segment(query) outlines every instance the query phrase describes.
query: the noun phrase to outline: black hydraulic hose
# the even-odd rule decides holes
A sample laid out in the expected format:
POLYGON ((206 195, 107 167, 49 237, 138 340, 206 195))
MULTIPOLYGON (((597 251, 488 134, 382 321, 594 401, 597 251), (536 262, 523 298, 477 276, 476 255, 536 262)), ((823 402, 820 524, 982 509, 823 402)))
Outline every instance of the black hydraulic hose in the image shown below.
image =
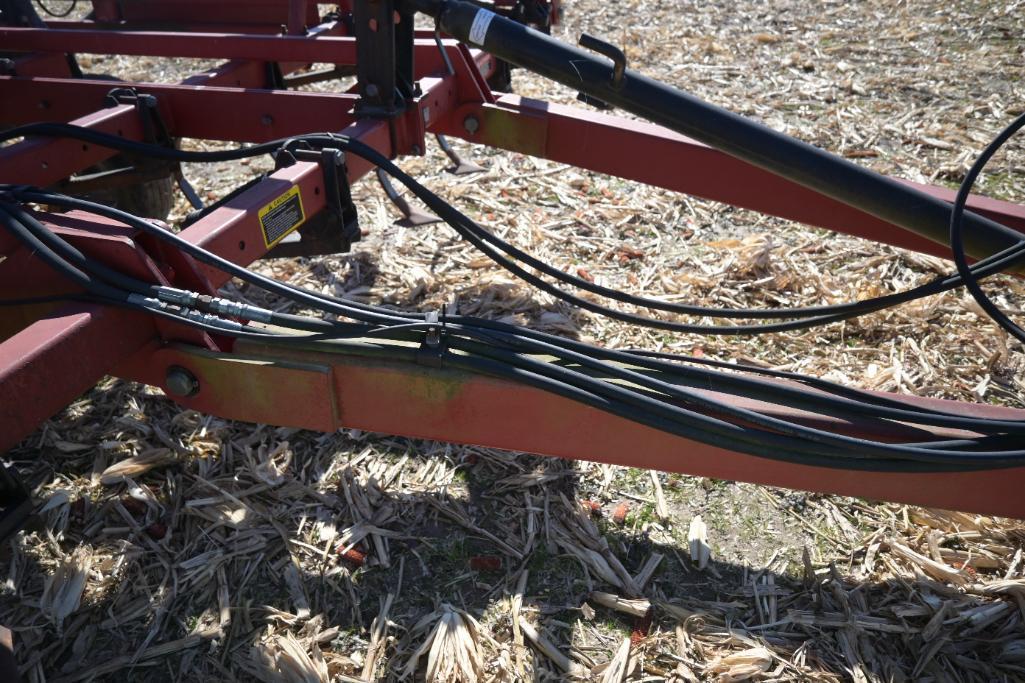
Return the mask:
MULTIPOLYGON (((330 331, 334 329, 332 323, 324 321, 285 314, 276 314, 271 322, 296 329, 323 333, 327 339, 330 335, 330 331)), ((983 422, 967 424, 960 418, 952 418, 938 417, 926 422, 939 426, 953 426, 961 428, 972 428, 977 429, 984 425, 992 429, 994 425, 983 422)), ((764 396, 768 400, 781 400, 780 394, 801 398, 796 390, 788 388, 779 388, 777 394, 764 396)), ((896 419, 912 419, 917 415, 913 412, 904 410, 891 411, 890 416, 896 419)), ((810 407, 814 405, 824 403, 821 398, 811 397, 800 402, 800 407, 810 407)), ((739 383, 727 377, 715 377, 716 382, 729 385, 739 383)), ((871 413, 875 409, 867 407, 858 412, 865 414, 871 413)), ((706 377, 701 379, 712 388, 710 384, 712 378, 706 377)), ((852 403, 846 407, 856 408, 857 404, 852 403)), ((745 388, 750 391, 752 387, 749 382, 745 388)), ((1005 428, 1012 428, 1017 425, 1009 424, 1005 428)), ((128 283, 130 289, 132 283, 128 283)), ((135 287, 136 292, 139 288, 135 287)))
MULTIPOLYGON (((49 229, 17 204, 0 203, 5 210, 37 239, 51 249, 62 259, 84 273, 88 273, 105 281, 113 286, 129 292, 155 298, 157 285, 139 280, 87 257, 75 247, 49 229)), ((334 338, 340 327, 345 328, 345 324, 272 311, 268 323, 292 329, 320 333, 305 339, 329 339, 334 338)), ((365 324, 342 333, 347 336, 363 336, 372 332, 365 324)), ((42 297, 40 301, 52 301, 68 297, 42 297)), ((22 303, 30 300, 15 300, 22 303)), ((211 326, 211 330, 220 330, 211 326)))
MULTIPOLYGON (((951 289, 961 282, 957 275, 941 277, 906 291, 850 303, 783 309, 726 309, 669 303, 631 295, 585 281, 559 270, 504 241, 487 231, 415 180, 374 149, 355 140, 333 134, 319 133, 282 139, 252 147, 225 151, 190 152, 151 144, 131 141, 71 124, 43 123, 20 127, 0 136, 0 140, 15 137, 14 133, 76 137, 97 144, 160 158, 209 162, 275 152, 302 144, 335 144, 349 150, 384 169, 445 218, 457 232, 498 264, 532 285, 577 306, 630 323, 687 333, 734 335, 789 331, 843 320, 951 289), (496 246, 507 254, 567 284, 633 305, 672 312, 728 318, 784 318, 816 315, 813 319, 764 325, 729 326, 699 325, 656 320, 643 316, 620 312, 565 293, 483 246, 482 241, 496 246)), ((324 294, 319 297, 364 310, 372 310, 363 303, 343 301, 324 294)), ((395 312, 406 317, 418 316, 395 312)))
POLYGON ((415 335, 414 332, 424 332, 427 324, 421 320, 407 323, 398 323, 381 326, 376 326, 364 323, 346 323, 290 314, 272 312, 268 324, 299 330, 318 333, 305 339, 330 340, 357 338, 372 338, 381 337, 393 340, 408 341, 418 341, 423 335, 415 335))
MULTIPOLYGON (((658 415, 667 420, 680 419, 679 411, 673 406, 643 394, 624 392, 616 385, 605 382, 581 384, 578 377, 576 383, 572 373, 559 374, 560 367, 534 360, 516 358, 490 348, 478 354, 490 357, 502 364, 534 370, 536 374, 586 389, 596 394, 617 400, 653 415, 658 415)), ((1003 445, 1007 443, 1020 446, 1020 437, 1009 437, 1004 434, 990 437, 916 443, 905 443, 900 446, 928 451, 949 451, 954 447, 968 448, 970 452, 958 452, 954 458, 948 452, 935 459, 925 457, 908 461, 924 467, 920 471, 931 471, 932 466, 975 469, 989 468, 985 462, 972 460, 971 452, 1003 445)), ((834 445, 823 450, 822 444, 770 431, 753 431, 751 437, 741 437, 742 441, 764 445, 769 441, 792 452, 826 456, 835 462, 843 458, 859 460, 867 459, 884 463, 888 458, 866 453, 865 444, 853 444, 845 449, 834 445)), ((707 436, 696 440, 715 445, 721 445, 719 438, 728 437, 737 424, 718 420, 717 426, 699 418, 706 417, 701 413, 696 413, 697 420, 683 420, 707 436)), ((1009 451, 1007 460, 996 463, 999 468, 1020 465, 1021 456, 1009 451)), ((891 451, 889 460, 907 459, 898 452, 891 451)), ((888 445, 864 440, 858 440, 886 449, 888 445)))
MULTIPOLYGON (((955 417, 963 417, 942 410, 917 406, 908 406, 904 401, 815 377, 802 375, 795 373, 712 359, 661 352, 635 349, 627 349, 621 352, 628 354, 635 359, 645 358, 660 361, 670 361, 676 363, 688 363, 736 371, 740 373, 758 375, 792 381, 841 397, 845 397, 872 406, 886 406, 903 410, 913 411, 917 414, 936 414, 955 417)), ((724 374, 716 372, 716 377, 724 374)))
MULTIPOLYGON (((533 331, 521 328, 515 328, 507 334, 495 332, 493 326, 501 328, 503 324, 485 320, 449 317, 444 322, 444 328, 448 334, 462 334, 488 344, 515 352, 517 348, 527 348, 529 353, 553 356, 571 365, 577 363, 566 360, 564 353, 550 346, 541 348, 536 344, 531 344, 518 331, 528 333, 533 331), (484 328, 489 331, 483 332, 478 328, 484 328)), ((853 412, 907 422, 932 423, 967 430, 977 430, 984 433, 988 430, 1007 431, 1021 430, 1022 426, 1020 422, 965 418, 936 411, 919 412, 898 402, 892 402, 904 410, 894 410, 883 417, 868 409, 861 411, 858 402, 845 400, 838 403, 841 408, 854 406, 853 412), (941 418, 934 420, 935 415, 941 418)), ((637 362, 664 375, 676 375, 680 368, 659 363, 631 357, 625 353, 574 343, 582 352, 591 354, 594 359, 604 358, 632 364, 637 362)), ((694 383, 702 385, 694 387, 723 392, 723 388, 714 384, 721 374, 695 370, 706 381, 694 383)), ((831 401, 832 397, 811 393, 806 405, 821 407, 821 403, 831 401)), ((805 393, 794 387, 782 387, 772 384, 763 384, 764 388, 770 392, 778 389, 783 392, 805 393)), ((777 403, 790 404, 785 398, 777 395, 763 395, 762 399, 777 403)), ((551 339, 555 346, 567 344, 570 340, 542 335, 551 339)), ((751 381, 735 375, 732 380, 740 382, 751 381)), ((425 323, 418 323, 419 328, 426 329, 425 323)), ((843 416, 849 418, 851 413, 840 412, 843 416)), ((737 390, 736 395, 749 395, 737 390)), ((758 399, 757 388, 752 397, 758 399)), ((599 373, 601 366, 593 366, 599 373)))
MULTIPOLYGON (((656 359, 649 359, 631 350, 621 351, 588 345, 559 337, 547 335, 524 329, 522 337, 538 338, 588 354, 595 358, 639 367, 643 371, 655 372, 688 380, 697 388, 760 399, 768 402, 799 407, 816 407, 815 411, 838 416, 860 415, 883 416, 894 420, 980 432, 1001 431, 1019 431, 1022 422, 969 417, 936 409, 910 405, 897 399, 893 399, 819 379, 786 373, 772 373, 766 375, 804 383, 828 394, 803 392, 797 387, 763 382, 755 378, 686 368, 682 366, 667 365, 662 361, 669 360, 700 363, 704 360, 659 353, 656 359), (809 398, 800 398, 802 393, 809 398)), ((716 367, 752 372, 760 369, 717 362, 716 367)), ((488 327, 492 321, 480 321, 479 326, 488 327)))
POLYGON ((201 262, 219 269, 242 280, 296 302, 355 319, 370 322, 394 324, 409 322, 409 319, 388 313, 372 312, 327 299, 314 292, 282 283, 244 268, 183 239, 178 235, 128 213, 88 201, 53 193, 11 189, 13 195, 28 201, 86 210, 124 223, 167 242, 201 262))
MULTIPOLYGON (((443 31, 507 61, 702 142, 742 160, 940 244, 947 244, 950 205, 946 202, 698 98, 630 70, 622 70, 591 53, 462 0, 405 0, 408 7, 435 17, 443 31)), ((972 233, 967 252, 975 256, 998 252, 1022 239, 1021 233, 979 215, 966 212, 965 219, 972 233)))
MULTIPOLYGON (((951 428, 982 433, 1025 434, 1025 422, 984 418, 974 418, 910 406, 899 401, 851 390, 847 397, 808 392, 796 387, 766 382, 753 378, 673 365, 636 356, 632 353, 601 348, 523 328, 519 328, 488 320, 458 316, 446 316, 442 323, 447 334, 465 336, 507 351, 549 355, 569 364, 580 364, 563 353, 567 349, 586 355, 595 361, 604 360, 634 367, 634 372, 655 373, 664 377, 677 377, 689 387, 742 396, 848 420, 867 417, 916 424, 951 428)), ((823 390, 843 390, 847 388, 820 380, 823 390)), ((427 323, 420 322, 401 327, 423 330, 428 328, 427 323)), ((590 369, 600 373, 605 366, 593 364, 590 369)))
MULTIPOLYGON (((120 289, 149 297, 157 297, 155 284, 142 281, 110 268, 103 264, 87 257, 72 245, 42 224, 33 216, 17 205, 0 203, 13 216, 38 239, 49 247, 63 259, 78 269, 99 278, 120 289)), ((322 339, 333 338, 330 332, 337 332, 339 324, 317 319, 271 311, 269 323, 276 325, 320 334, 308 339, 322 339)), ((365 325, 361 327, 360 334, 368 331, 365 325)))
POLYGON ((16 217, 0 205, 0 213, 8 230, 36 252, 50 265, 60 272, 79 282, 88 290, 100 299, 115 305, 120 305, 142 310, 150 314, 184 323, 211 332, 221 334, 227 332, 233 336, 257 339, 263 341, 284 341, 284 339, 301 343, 307 342, 310 337, 288 337, 267 333, 233 330, 228 331, 194 320, 186 319, 167 311, 151 309, 130 303, 124 293, 95 281, 63 260, 59 255, 51 251, 47 245, 28 229, 24 227, 16 217))
MULTIPOLYGON (((333 136, 310 136, 315 137, 325 138, 328 140, 333 140, 337 139, 333 136)), ((52 197, 48 197, 43 201, 52 201, 52 197)), ((318 324, 317 329, 323 329, 323 327, 318 324)), ((990 422, 988 427, 992 428, 993 426, 990 422)), ((903 416, 908 413, 901 413, 901 416, 903 416)), ((986 420, 980 420, 984 424, 986 420)), ((89 208, 95 208, 94 206, 89 208)), ((916 414, 912 412, 911 414, 916 414)))
MULTIPOLYGON (((565 272, 535 257, 488 231, 382 157, 368 160, 379 165, 405 185, 421 200, 466 238, 498 264, 522 278, 525 271, 517 267, 514 271, 510 263, 480 244, 485 242, 497 248, 509 256, 566 284, 621 302, 652 309, 689 315, 728 318, 771 319, 817 316, 808 325, 816 325, 876 311, 949 290, 961 285, 960 277, 956 274, 941 276, 908 290, 865 300, 839 304, 769 309, 736 308, 732 309, 672 303, 633 295, 593 283, 565 272)), ((768 325, 720 328, 714 326, 680 325, 691 330, 709 331, 718 329, 743 334, 745 330, 776 331, 783 329, 798 329, 788 322, 778 326, 768 325)), ((531 285, 544 288, 543 281, 527 273, 531 285)), ((1024 250, 1013 245, 1014 254, 1021 256, 1024 250)), ((580 299, 574 299, 573 303, 578 306, 580 299)), ((354 152, 363 157, 362 150, 354 152)))
POLYGON ((1019 341, 1025 344, 1025 330, 1004 313, 990 298, 980 286, 978 278, 969 265, 964 243, 965 237, 964 231, 967 226, 965 208, 968 197, 975 182, 990 159, 1009 139, 1025 125, 1025 114, 1022 114, 1003 130, 986 148, 973 164, 959 188, 950 217, 950 243, 957 270, 973 298, 996 323, 1019 341))
MULTIPOLYGON (((964 462, 965 454, 959 452, 960 465, 976 466, 983 460, 992 465, 1004 462, 1012 462, 1017 453, 1012 451, 1000 453, 1000 459, 989 457, 997 454, 986 452, 973 454, 968 463, 964 462)), ((875 458, 892 456, 896 452, 900 456, 907 456, 909 450, 918 451, 916 455, 928 455, 930 460, 935 460, 940 454, 931 447, 927 449, 911 449, 887 446, 883 452, 873 454, 875 458), (923 450, 928 453, 922 453, 923 450)), ((621 371, 615 374, 642 385, 653 386, 651 382, 645 381, 647 377, 633 373, 621 371)), ((841 439, 831 444, 835 447, 844 448, 856 446, 859 450, 872 443, 861 440, 855 440, 847 444, 841 439)), ((609 384, 575 373, 571 373, 578 381, 591 382, 593 387, 601 387, 604 392, 609 384)), ((657 381, 654 385, 656 390, 661 391, 668 389, 668 393, 680 395, 677 388, 657 381)), ((712 401, 708 403, 708 407, 713 410, 730 413, 734 411, 719 402, 712 401)), ((790 431, 794 427, 787 422, 776 421, 776 424, 769 424, 771 428, 785 432, 790 431)), ((742 415, 740 419, 752 419, 757 422, 761 416, 753 413, 746 415, 742 415)), ((586 357, 575 357, 572 361, 589 364, 590 359, 586 357)), ((660 406, 657 410, 668 410, 664 405, 652 399, 647 399, 652 401, 651 406, 660 406)), ((733 424, 720 421, 715 421, 721 428, 730 429, 726 425, 733 424)), ((628 392, 626 393, 635 400, 645 400, 644 396, 635 397, 628 392)), ((837 438, 832 435, 827 434, 823 437, 828 441, 837 438)), ((804 429, 806 438, 809 434, 815 434, 814 430, 810 432, 804 429)), ((548 372, 552 372, 552 366, 545 365, 548 372)), ((265 335, 256 334, 257 338, 265 335)), ((546 349, 559 351, 561 349, 546 349)), ((52 197, 45 200, 52 201, 52 197)), ((564 351, 559 355, 565 355, 564 351)), ((803 430, 797 430, 797 434, 803 430)), ((561 370, 556 367, 555 371, 561 370)))
POLYGON ((124 291, 97 280, 81 270, 69 264, 59 255, 43 242, 30 230, 21 223, 16 216, 8 211, 4 204, 0 203, 0 221, 7 230, 24 244, 32 253, 36 255, 47 265, 74 283, 92 294, 105 297, 113 300, 126 301, 128 296, 124 291))
MULTIPOLYGON (((325 333, 329 329, 330 323, 318 321, 311 321, 299 318, 294 318, 290 320, 282 316, 275 322, 288 326, 315 332, 319 331, 325 333), (302 325, 297 327, 297 323, 302 325)), ((169 236, 176 238, 183 244, 188 244, 176 236, 146 222, 136 218, 137 223, 141 226, 144 225, 150 227, 150 232, 162 237, 169 236), (155 233, 152 231, 160 231, 155 233)), ((967 426, 962 422, 957 424, 951 425, 950 421, 944 418, 937 418, 930 423, 939 426, 955 426, 961 428, 979 428, 978 424, 967 426)), ((38 196, 28 198, 38 201, 44 201, 54 203, 60 203, 61 197, 48 194, 44 197, 38 196)), ((914 413, 909 412, 904 408, 899 408, 900 412, 892 413, 898 419, 909 419, 914 413)), ((124 214, 115 210, 109 210, 109 215, 114 218, 121 220, 131 216, 128 214, 124 214)), ((192 246, 199 251, 193 253, 193 255, 202 260, 206 257, 211 257, 210 253, 192 246)), ((87 202, 85 207, 78 207, 90 210, 100 210, 106 207, 87 202)), ((321 302, 316 302, 304 301, 303 303, 316 306, 321 302)), ((399 321, 392 317, 386 321, 393 324, 399 321)), ((251 273, 248 270, 235 266, 240 271, 247 273, 251 273)), ((353 311, 348 310, 343 314, 353 316, 353 311)), ((730 380, 720 379, 718 380, 729 384, 730 380)), ((76 205, 82 200, 72 200, 76 205)), ((781 393, 786 393, 786 390, 781 389, 781 393)), ((211 265, 217 265, 215 260, 211 265)), ((372 307, 366 307, 372 311, 372 307)), ((269 282, 275 282, 270 279, 269 282)), ((282 283, 275 283, 279 285, 282 283)))
POLYGON ((4 208, 35 236, 66 261, 78 269, 101 279, 114 286, 127 291, 148 296, 153 296, 154 285, 134 278, 87 257, 75 247, 42 224, 36 218, 16 204, 3 204, 4 208))
MULTIPOLYGON (((585 355, 554 348, 547 344, 535 343, 539 353, 557 353, 585 367, 598 367, 611 376, 652 390, 701 408, 719 413, 779 433, 804 439, 838 448, 857 448, 862 452, 884 457, 900 457, 927 462, 941 462, 960 461, 966 456, 962 453, 910 447, 899 444, 883 444, 865 439, 832 433, 820 429, 799 425, 697 394, 675 385, 624 368, 608 365, 600 366, 600 362, 585 355)), ((1025 447, 1009 451, 977 452, 969 456, 973 463, 985 461, 1003 464, 1021 464, 1025 459, 1025 447)), ((560 372, 566 369, 552 364, 545 364, 553 372, 560 372)), ((710 429, 721 425, 722 420, 705 422, 710 429)), ((697 413, 697 420, 704 421, 715 419, 697 413)), ((600 380, 591 380, 604 384, 600 380)), ((677 409, 664 407, 659 409, 677 409)))
POLYGON ((169 161, 188 162, 211 162, 234 161, 269 154, 280 148, 289 138, 284 138, 244 147, 234 148, 228 150, 196 151, 184 150, 151 143, 138 142, 73 124, 50 122, 40 122, 15 127, 0 131, 0 143, 16 138, 34 136, 57 137, 65 137, 132 154, 169 161))
MULTIPOLYGON (((790 331, 839 321, 953 288, 961 282, 958 275, 941 277, 910 290, 852 303, 790 309, 721 309, 671 304, 665 305, 679 312, 686 310, 694 314, 728 317, 774 318, 829 313, 806 319, 769 324, 733 326, 698 325, 659 320, 615 310, 566 293, 497 254, 483 242, 491 242, 510 255, 566 283, 628 303, 657 308, 666 303, 625 294, 581 280, 552 267, 494 236, 415 180, 374 149, 356 140, 333 134, 313 134, 283 139, 252 147, 226 151, 192 152, 132 141, 69 124, 43 124, 24 126, 7 133, 5 137, 13 137, 15 133, 74 137, 136 153, 181 160, 212 161, 249 156, 286 150, 301 144, 336 144, 385 169, 443 217, 461 235, 498 264, 535 287, 579 307, 629 323, 686 333, 732 335, 790 331)), ((368 312, 374 309, 358 302, 349 302, 317 293, 319 298, 368 312)), ((393 312, 397 316, 416 318, 422 316, 393 312)), ((1019 259, 1015 258, 1006 262, 1005 268, 1019 259)))
MULTIPOLYGON (((898 304, 952 289, 960 285, 960 278, 956 276, 939 279, 913 289, 874 299, 839 306, 840 312, 788 321, 750 325, 719 326, 682 323, 657 319, 613 309, 566 292, 529 272, 493 249, 473 230, 458 231, 479 250, 496 263, 534 287, 579 308, 627 323, 651 328, 684 333, 729 336, 773 333, 800 330, 841 321, 894 306, 898 304)), ((1021 259, 1025 247, 1012 246, 1007 250, 1011 255, 1006 262, 1008 265, 1021 259)), ((998 272, 1002 268, 991 268, 989 272, 998 272)), ((432 210, 439 210, 438 206, 431 206, 432 210)), ((775 315, 753 317, 776 317, 775 315)))
MULTIPOLYGON (((756 325, 726 326, 699 325, 660 320, 612 309, 565 292, 527 271, 516 263, 504 257, 489 246, 489 242, 543 272, 576 286, 583 281, 562 272, 497 238, 404 172, 382 155, 357 140, 347 140, 346 149, 380 167, 404 185, 475 247, 496 263, 534 287, 581 308, 628 323, 676 332, 721 335, 740 335, 797 330, 840 321, 948 290, 960 285, 961 279, 957 274, 942 276, 918 287, 889 295, 847 304, 796 309, 794 315, 811 312, 826 311, 825 315, 791 321, 756 325)), ((1021 260, 1025 252, 1025 245, 1018 242, 975 265, 980 277, 1004 270, 1021 260)), ((734 311, 745 317, 758 309, 735 309, 725 312, 721 309, 709 309, 718 311, 717 317, 734 317, 734 311)), ((643 306, 649 301, 625 295, 613 297, 643 306)), ((588 290, 603 293, 612 291, 602 287, 588 286, 588 290)), ((778 317, 775 310, 770 310, 768 315, 751 317, 778 317)))
POLYGON ((335 329, 337 324, 332 322, 320 319, 277 312, 271 312, 271 318, 268 322, 274 325, 307 331, 316 332, 326 331, 335 329))
POLYGON ((88 295, 77 294, 58 297, 42 297, 11 302, 22 304, 26 302, 77 299, 102 303, 130 308, 186 324, 214 334, 264 339, 271 336, 276 336, 302 342, 332 338, 324 335, 297 336, 293 335, 280 335, 270 332, 229 330, 179 315, 171 311, 147 307, 128 298, 131 293, 136 293, 149 295, 148 284, 120 274, 96 263, 87 264, 86 269, 81 269, 69 261, 61 245, 81 257, 82 254, 38 223, 39 231, 34 230, 21 223, 24 218, 33 219, 23 211, 11 212, 11 207, 0 201, 0 224, 19 240, 45 263, 59 273, 85 289, 88 295), (103 282, 90 275, 89 270, 102 270, 114 275, 120 275, 128 286, 122 287, 118 277, 112 277, 110 282, 103 282), (55 239, 53 250, 47 235, 55 239))
MULTIPOLYGON (((931 421, 933 424, 938 423, 945 426, 954 426, 962 428, 970 428, 978 429, 980 425, 987 425, 992 428, 992 423, 987 421, 979 421, 979 423, 971 425, 966 425, 962 422, 958 422, 953 425, 951 425, 951 421, 943 418, 931 421)), ((303 327, 299 327, 299 329, 305 329, 311 331, 323 330, 327 329, 325 326, 331 323, 324 323, 312 322, 303 327)), ((916 411, 908 411, 906 407, 900 406, 901 407, 894 406, 901 412, 893 413, 893 416, 905 419, 916 414, 916 411)), ((35 197, 35 199, 42 201, 47 201, 51 202, 55 201, 54 197, 48 194, 45 198, 35 197)), ((94 210, 98 208, 101 209, 104 207, 90 206, 86 208, 94 210)), ((124 216, 113 216, 123 220, 124 216)), ((851 406, 841 406, 841 408, 848 408, 851 406)), ((168 233, 161 231, 163 235, 167 235, 168 233)), ((388 322, 395 322, 394 318, 388 322)), ((591 351, 593 353, 598 350, 595 349, 591 351)), ((346 312, 351 315, 351 311, 346 312)), ((287 326, 287 322, 283 321, 287 326)), ((126 213, 125 216, 129 216, 126 213)), ((317 305, 315 303, 311 305, 317 305)), ((307 301, 306 303, 311 303, 307 301)), ((960 418, 955 419, 960 420, 960 418)))
MULTIPOLYGON (((110 299, 101 295, 96 297, 113 305, 119 305, 142 310, 148 313, 193 326, 214 333, 254 339, 273 344, 306 344, 315 339, 322 338, 322 335, 304 336, 284 335, 249 331, 227 330, 190 319, 186 319, 167 311, 154 310, 142 307, 117 298, 110 299)), ((865 469, 890 469, 898 465, 878 458, 869 458, 869 463, 847 462, 846 458, 839 458, 835 455, 820 454, 814 462, 820 466, 865 469)), ((738 433, 745 435, 738 437, 746 446, 736 445, 735 448, 744 452, 761 452, 766 458, 776 452, 776 448, 765 448, 765 438, 748 435, 749 430, 741 429, 738 433)), ((681 435, 700 440, 701 432, 669 426, 668 422, 655 420, 650 418, 637 420, 654 425, 681 435)), ((594 380, 585 376, 576 378, 605 393, 608 386, 618 391, 628 399, 627 403, 636 402, 634 396, 609 384, 594 380)), ((613 409, 612 413, 626 416, 630 419, 643 417, 644 413, 621 406, 613 409)), ((810 449, 797 441, 791 441, 786 443, 791 451, 805 453, 810 449)), ((794 455, 788 458, 775 458, 812 464, 813 460, 807 457, 794 455)), ((549 365, 533 361, 521 359, 515 365, 520 365, 524 362, 533 362, 536 367, 550 370, 549 365)), ((641 402, 647 400, 650 408, 658 408, 663 405, 639 395, 641 402)), ((735 427, 728 423, 720 423, 728 431, 732 431, 735 427)), ((976 466, 976 462, 962 463, 969 467, 976 466)), ((933 465, 928 465, 929 472, 933 470, 933 465)), ((399 327, 410 327, 410 325, 400 325, 399 327)), ((355 332, 362 335, 362 329, 355 332)), ((381 332, 389 332, 385 327, 381 332)), ((770 440, 777 438, 771 435, 770 440)), ((721 439, 717 442, 722 445, 721 439)))
MULTIPOLYGON (((855 421, 859 419, 876 419, 985 433, 997 432, 1025 437, 1025 421, 986 419, 976 419, 966 416, 919 411, 905 404, 887 405, 840 396, 826 395, 800 388, 737 375, 695 371, 680 374, 680 382, 689 387, 756 400, 771 404, 795 408, 819 415, 825 415, 848 421, 855 421)), ((663 368, 656 370, 637 370, 646 374, 651 373, 655 376, 669 374, 663 368)))
POLYGON ((1017 463, 1001 464, 980 462, 957 464, 942 463, 926 464, 899 459, 844 457, 835 455, 835 449, 802 449, 792 439, 759 431, 757 436, 746 434, 747 428, 737 425, 734 436, 710 436, 706 431, 665 419, 632 405, 622 403, 563 382, 494 360, 474 358, 451 354, 445 358, 445 366, 491 375, 541 389, 576 401, 616 416, 694 441, 724 449, 777 461, 835 469, 869 471, 883 471, 907 473, 964 471, 1010 467, 1017 463))

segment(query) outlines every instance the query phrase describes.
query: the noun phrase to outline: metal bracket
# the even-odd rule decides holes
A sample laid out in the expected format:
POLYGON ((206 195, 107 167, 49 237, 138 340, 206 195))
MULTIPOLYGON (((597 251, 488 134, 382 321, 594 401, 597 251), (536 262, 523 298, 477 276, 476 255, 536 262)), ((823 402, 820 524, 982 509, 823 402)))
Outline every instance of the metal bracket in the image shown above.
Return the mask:
POLYGON ((114 107, 125 104, 132 104, 140 114, 143 128, 143 138, 145 142, 167 145, 171 144, 172 140, 160 114, 156 97, 146 93, 139 93, 134 87, 118 87, 110 90, 105 97, 105 103, 107 107, 114 107))
POLYGON ((416 363, 430 367, 442 367, 444 356, 447 350, 447 340, 444 321, 438 311, 430 311, 425 316, 425 321, 428 325, 424 340, 418 349, 416 356, 416 363))
POLYGON ((324 177, 326 210, 308 219, 298 230, 299 239, 294 241, 287 238, 262 257, 275 258, 341 253, 349 250, 352 243, 360 240, 362 235, 359 225, 357 209, 352 199, 344 151, 333 148, 324 148, 320 150, 304 149, 283 150, 275 157, 279 166, 291 164, 298 160, 319 161, 324 177))
MULTIPOLYGON (((110 107, 126 104, 133 104, 141 117, 144 141, 172 148, 177 145, 161 115, 157 98, 151 94, 141 93, 130 87, 118 87, 108 91, 104 102, 110 107)), ((185 176, 180 163, 176 162, 156 160, 144 157, 140 158, 129 153, 121 153, 130 159, 134 168, 144 180, 163 175, 162 171, 170 171, 180 189, 194 209, 199 210, 203 208, 203 204, 197 193, 185 176)))
POLYGON ((581 34, 578 43, 581 47, 592 50, 602 55, 607 57, 613 61, 613 75, 611 81, 614 88, 621 88, 625 80, 625 72, 627 60, 624 52, 617 47, 596 37, 586 34, 581 34))
POLYGON ((397 11, 395 0, 356 0, 353 4, 353 18, 354 32, 357 39, 357 80, 361 98, 356 107, 356 115, 375 118, 393 118, 405 110, 407 101, 415 95, 414 67, 413 63, 414 19, 413 14, 397 11))

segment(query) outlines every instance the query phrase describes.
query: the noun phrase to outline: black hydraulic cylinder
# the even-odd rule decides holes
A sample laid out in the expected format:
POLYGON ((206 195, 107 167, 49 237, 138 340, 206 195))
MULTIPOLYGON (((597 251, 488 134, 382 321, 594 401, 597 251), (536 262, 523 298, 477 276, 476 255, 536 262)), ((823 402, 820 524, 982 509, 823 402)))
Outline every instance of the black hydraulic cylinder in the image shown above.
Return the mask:
MULTIPOLYGON (((587 36, 587 44, 612 58, 614 62, 498 15, 464 0, 408 0, 416 9, 438 19, 442 30, 462 41, 473 44, 502 59, 711 146, 744 161, 941 244, 949 245, 950 204, 830 153, 623 67, 626 61, 616 49, 587 36)), ((1025 235, 983 216, 966 213, 964 226, 967 252, 980 259, 1024 240, 1025 235)))

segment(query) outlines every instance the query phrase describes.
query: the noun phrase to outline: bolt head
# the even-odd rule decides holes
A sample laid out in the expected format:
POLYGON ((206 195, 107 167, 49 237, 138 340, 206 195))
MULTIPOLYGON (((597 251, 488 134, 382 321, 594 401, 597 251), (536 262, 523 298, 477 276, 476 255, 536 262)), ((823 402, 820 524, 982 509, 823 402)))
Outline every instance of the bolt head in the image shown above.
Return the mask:
POLYGON ((470 115, 465 118, 463 122, 464 129, 469 133, 472 134, 476 133, 479 130, 480 124, 479 120, 474 116, 470 115))
POLYGON ((182 398, 187 398, 195 395, 199 392, 200 384, 195 375, 185 368, 175 365, 168 368, 165 379, 166 389, 168 393, 174 396, 182 398))

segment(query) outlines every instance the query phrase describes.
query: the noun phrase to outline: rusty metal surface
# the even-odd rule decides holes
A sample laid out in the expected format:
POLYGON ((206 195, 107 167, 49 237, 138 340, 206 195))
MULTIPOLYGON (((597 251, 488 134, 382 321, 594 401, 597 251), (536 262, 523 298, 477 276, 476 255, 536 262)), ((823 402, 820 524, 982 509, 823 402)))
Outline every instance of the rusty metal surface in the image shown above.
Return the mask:
MULTIPOLYGON (((240 340, 233 355, 196 352, 182 346, 156 351, 149 360, 121 368, 129 378, 164 387, 164 372, 173 363, 205 378, 197 396, 178 400, 183 406, 229 418, 325 431, 346 428, 500 448, 539 454, 792 488, 1015 517, 1025 517, 1025 466, 981 472, 908 474, 843 470, 770 461, 674 436, 537 389, 486 376, 392 360, 387 361, 357 353, 275 348, 240 340)), ((979 405, 971 411, 978 416, 1025 420, 1025 411, 979 405)), ((762 405, 767 413, 808 424, 817 424, 801 411, 762 405)), ((892 437, 866 423, 839 430, 869 438, 892 437)), ((963 403, 902 397, 910 405, 961 409, 963 403)), ((733 404, 753 406, 721 393, 716 397, 733 404)), ((943 430, 921 430, 937 438, 947 433, 943 430)))

